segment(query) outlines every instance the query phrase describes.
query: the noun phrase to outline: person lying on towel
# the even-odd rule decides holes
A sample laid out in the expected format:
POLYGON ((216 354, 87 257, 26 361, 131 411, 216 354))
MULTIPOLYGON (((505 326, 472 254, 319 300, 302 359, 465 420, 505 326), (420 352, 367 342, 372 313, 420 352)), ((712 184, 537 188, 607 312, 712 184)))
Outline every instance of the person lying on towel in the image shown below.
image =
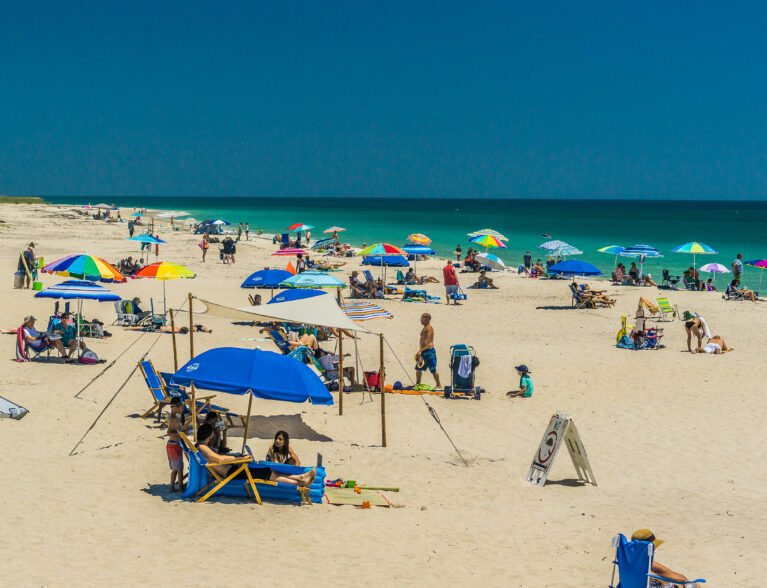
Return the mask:
MULTIPOLYGON (((213 440, 213 427, 206 423, 199 428, 197 448, 212 466, 216 473, 225 478, 232 474, 234 470, 240 468, 239 464, 228 464, 228 462, 235 461, 243 456, 221 455, 212 450, 208 444, 213 440)), ((289 475, 276 472, 267 467, 249 466, 248 470, 251 476, 256 479, 271 481, 290 485, 307 487, 311 485, 317 475, 314 468, 302 474, 289 475)), ((235 479, 247 479, 247 474, 244 470, 237 475, 235 479)))

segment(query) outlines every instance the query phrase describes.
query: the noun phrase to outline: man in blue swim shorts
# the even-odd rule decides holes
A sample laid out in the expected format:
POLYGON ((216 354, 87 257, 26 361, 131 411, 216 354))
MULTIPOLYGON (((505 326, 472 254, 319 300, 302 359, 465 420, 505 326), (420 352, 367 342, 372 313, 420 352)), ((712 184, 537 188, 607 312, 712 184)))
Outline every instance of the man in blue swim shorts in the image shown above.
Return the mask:
POLYGON ((416 355, 416 385, 420 385, 421 381, 422 373, 428 369, 434 377, 437 389, 441 387, 439 376, 436 370, 437 366, 437 361, 436 352, 434 346, 434 330, 430 323, 431 319, 431 315, 425 312, 421 317, 421 323, 423 326, 420 336, 420 344, 418 353, 416 355))

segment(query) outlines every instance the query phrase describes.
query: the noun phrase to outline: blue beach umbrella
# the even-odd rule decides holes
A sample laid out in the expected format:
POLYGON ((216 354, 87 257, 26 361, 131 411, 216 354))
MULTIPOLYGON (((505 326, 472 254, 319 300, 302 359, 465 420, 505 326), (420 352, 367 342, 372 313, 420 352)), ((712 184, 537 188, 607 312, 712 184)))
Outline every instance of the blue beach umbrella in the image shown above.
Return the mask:
MULTIPOLYGON (((35 294, 35 298, 47 298, 69 300, 78 300, 77 327, 78 339, 81 343, 82 337, 80 326, 80 318, 82 315, 82 300, 94 300, 99 302, 120 301, 120 297, 101 286, 92 282, 81 280, 69 280, 50 287, 35 294)), ((81 345, 78 343, 78 357, 81 351, 81 345)))
MULTIPOLYGON (((236 395, 249 395, 248 408, 243 439, 243 452, 247 441, 253 397, 272 400, 300 403, 308 402, 321 405, 333 405, 333 397, 315 372, 303 363, 289 356, 263 350, 226 347, 221 347, 206 351, 190 360, 173 375, 172 382, 184 386, 193 385, 198 388, 236 395)), ((194 388, 191 394, 194 400, 194 388)))
POLYGON ((601 270, 590 263, 578 260, 566 260, 551 266, 546 272, 557 275, 580 276, 598 276, 602 274, 601 270))
POLYGON ((281 282, 279 286, 294 288, 321 288, 330 287, 345 288, 346 286, 341 280, 325 272, 313 271, 304 271, 288 278, 281 282))
POLYGON ((314 297, 325 294, 327 293, 321 290, 307 289, 300 289, 294 288, 284 290, 273 297, 267 304, 273 304, 305 299, 314 297))
POLYGON ((290 272, 279 269, 266 269, 255 272, 246 278, 241 285, 241 288, 274 288, 279 287, 280 283, 294 275, 290 272))
POLYGON ((413 256, 415 273, 417 273, 417 255, 436 255, 435 251, 431 247, 424 245, 412 244, 401 247, 408 255, 408 259, 411 255, 413 256))

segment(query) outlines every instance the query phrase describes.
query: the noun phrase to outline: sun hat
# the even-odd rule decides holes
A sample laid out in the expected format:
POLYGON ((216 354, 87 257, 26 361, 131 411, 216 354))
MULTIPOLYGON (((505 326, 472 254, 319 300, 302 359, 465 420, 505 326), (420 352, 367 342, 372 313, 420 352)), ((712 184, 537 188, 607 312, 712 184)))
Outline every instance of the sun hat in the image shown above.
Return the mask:
POLYGON ((519 371, 526 373, 529 373, 529 371, 526 365, 525 364, 521 364, 521 365, 515 367, 516 370, 519 371))
POLYGON ((657 539, 652 531, 648 529, 639 529, 633 533, 631 539, 636 540, 651 542, 657 549, 660 545, 666 541, 659 539, 657 539))
POLYGON ((693 314, 688 310, 683 312, 683 320, 690 320, 693 318, 693 314))
POLYGON ((36 319, 34 316, 30 315, 28 316, 26 316, 24 320, 25 323, 31 321, 36 321, 36 319))

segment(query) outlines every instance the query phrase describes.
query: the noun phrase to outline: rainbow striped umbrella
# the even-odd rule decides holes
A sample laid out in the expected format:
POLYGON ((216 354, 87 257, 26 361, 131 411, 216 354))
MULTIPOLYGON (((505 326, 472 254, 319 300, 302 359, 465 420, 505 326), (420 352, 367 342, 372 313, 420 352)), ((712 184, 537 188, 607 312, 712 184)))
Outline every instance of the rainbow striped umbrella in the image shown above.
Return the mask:
POLYGON ((326 229, 322 232, 325 233, 342 232, 346 230, 345 228, 336 226, 333 226, 326 229))
POLYGON ((46 265, 41 270, 42 272, 82 280, 108 282, 126 282, 126 278, 114 267, 102 259, 87 255, 82 254, 78 255, 71 255, 46 265))
POLYGON ((505 243, 498 237, 488 234, 484 234, 471 238, 470 242, 478 244, 483 246, 486 248, 491 247, 506 248, 505 243))
POLYGON ((429 245, 432 241, 430 238, 423 234, 415 233, 417 234, 410 234, 407 238, 410 242, 421 245, 429 245))
POLYGON ((355 254, 361 256, 373 256, 396 255, 407 255, 407 253, 402 249, 396 246, 386 243, 378 243, 366 247, 355 254))
POLYGON ((509 239, 499 232, 492 229, 487 228, 483 229, 468 234, 469 237, 479 237, 485 235, 489 235, 497 238, 503 241, 507 241, 509 239))
POLYGON ((195 277, 194 272, 178 264, 167 262, 157 262, 144 267, 134 274, 131 278, 151 278, 163 281, 163 311, 167 312, 165 285, 165 281, 174 279, 191 278, 195 277))
POLYGON ((672 249, 672 252, 693 254, 693 268, 695 268, 695 258, 697 254, 718 254, 718 252, 711 247, 705 244, 697 242, 689 242, 672 249))

